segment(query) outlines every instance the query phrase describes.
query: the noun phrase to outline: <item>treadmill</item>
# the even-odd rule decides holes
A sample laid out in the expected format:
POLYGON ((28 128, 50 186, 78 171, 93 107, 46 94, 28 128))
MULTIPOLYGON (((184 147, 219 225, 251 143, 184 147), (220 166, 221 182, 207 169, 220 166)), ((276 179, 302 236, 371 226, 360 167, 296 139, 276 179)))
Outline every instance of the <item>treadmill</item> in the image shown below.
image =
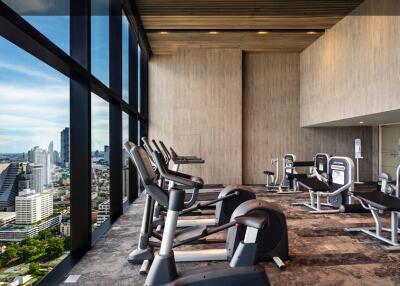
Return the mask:
MULTIPOLYGON (((173 165, 171 169, 174 171, 179 171, 180 166, 182 165, 201 164, 205 163, 204 159, 200 158, 196 156, 184 156, 178 155, 172 147, 170 147, 170 153, 161 139, 159 142, 161 148, 159 148, 157 142, 153 139, 153 144, 157 149, 167 160, 167 164, 172 161, 173 165)), ((198 191, 201 194, 213 194, 208 200, 215 199, 215 193, 217 197, 219 193, 225 186, 222 184, 204 184, 202 189, 198 191)), ((174 185, 174 183, 170 182, 168 186, 170 190, 174 185)), ((193 191, 191 190, 186 190, 187 194, 193 191)))
MULTIPOLYGON (((198 192, 196 195, 196 200, 202 202, 206 204, 209 202, 214 201, 218 198, 220 192, 216 192, 202 193, 198 192)), ((156 150, 161 154, 164 168, 170 170, 168 167, 170 159, 168 157, 169 151, 167 155, 167 153, 163 152, 155 140, 151 140, 156 150)), ((142 137, 143 146, 146 151, 151 159, 152 160, 153 168, 156 169, 156 163, 152 157, 154 150, 150 144, 147 137, 142 137)), ((205 207, 199 214, 196 210, 192 215, 205 215, 203 214, 214 215, 215 205, 210 205, 209 207, 205 207)), ((185 195, 185 201, 189 201, 193 199, 193 190, 188 186, 179 186, 180 188, 185 189, 186 194, 185 195)), ((170 187, 170 181, 167 181, 160 177, 160 184, 161 188, 167 191, 171 189, 170 187)), ((200 179, 193 176, 188 176, 188 179, 195 180, 200 179)), ((173 170, 170 171, 174 172, 173 170)))

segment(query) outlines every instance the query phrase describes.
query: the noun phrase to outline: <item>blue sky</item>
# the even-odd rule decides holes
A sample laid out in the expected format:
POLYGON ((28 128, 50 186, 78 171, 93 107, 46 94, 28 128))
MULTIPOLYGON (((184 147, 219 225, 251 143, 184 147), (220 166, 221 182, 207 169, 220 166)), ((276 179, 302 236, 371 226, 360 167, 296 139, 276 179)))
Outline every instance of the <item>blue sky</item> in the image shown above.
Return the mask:
MULTIPOLYGON (((1 99, 0 112, 0 153, 26 152, 35 145, 46 149, 50 141, 54 141, 55 149, 60 150, 60 131, 69 125, 69 79, 26 52, 0 37, 0 95, 1 99)), ((108 86, 108 59, 108 18, 104 16, 93 16, 92 21, 92 73, 108 86)), ((23 16, 26 20, 62 49, 69 54, 69 16, 23 16)), ((92 93, 92 150, 102 150, 104 145, 109 144, 108 121, 108 104, 92 93)), ((123 82, 124 98, 126 98, 128 89, 127 82, 128 65, 126 64, 127 46, 127 22, 124 18, 123 28, 124 42, 123 41, 124 63, 123 69, 124 77, 123 82)), ((44 2, 39 0, 34 2, 44 2)))

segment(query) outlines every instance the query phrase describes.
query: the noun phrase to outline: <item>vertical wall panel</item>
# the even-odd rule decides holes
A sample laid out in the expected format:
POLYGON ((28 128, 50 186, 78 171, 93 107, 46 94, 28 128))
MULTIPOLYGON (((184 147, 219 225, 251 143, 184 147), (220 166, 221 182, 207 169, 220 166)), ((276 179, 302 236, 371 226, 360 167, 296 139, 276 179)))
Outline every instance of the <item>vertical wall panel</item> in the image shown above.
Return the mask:
POLYGON ((395 0, 380 1, 376 0, 367 0, 353 12, 353 15, 346 17, 327 32, 307 49, 301 53, 301 125, 306 126, 360 116, 400 109, 400 97, 398 93, 400 86, 400 16, 363 16, 381 12, 385 15, 398 15, 400 11, 399 1, 395 0))
POLYGON ((244 53, 242 67, 242 55, 240 51, 230 50, 195 50, 181 51, 174 55, 154 56, 150 62, 150 137, 163 139, 168 145, 172 146, 183 155, 196 154, 206 159, 206 164, 184 168, 183 170, 203 177, 207 182, 238 183, 262 183, 264 179, 263 170, 270 169, 270 159, 278 157, 283 157, 284 153, 295 153, 300 160, 311 160, 314 153, 321 152, 354 157, 354 138, 361 138, 363 142, 363 152, 365 157, 360 166, 362 180, 374 179, 376 170, 371 169, 377 155, 373 150, 373 133, 371 127, 300 128, 300 55, 295 53, 244 53))
POLYGON ((238 50, 195 50, 182 51, 170 56, 153 56, 150 61, 149 68, 149 111, 151 115, 149 123, 150 138, 160 139, 164 140, 167 146, 173 146, 180 155, 199 155, 207 162, 203 165, 182 168, 183 170, 203 177, 207 182, 214 183, 220 182, 227 184, 242 182, 242 115, 241 111, 242 101, 242 53, 238 50))
MULTIPOLYGON (((285 153, 295 153, 299 160, 311 160, 313 155, 318 152, 354 157, 354 138, 361 138, 363 142, 363 150, 365 158, 360 166, 362 180, 372 180, 372 129, 368 127, 320 128, 300 128, 300 110, 299 106, 300 90, 299 54, 255 53, 246 53, 244 57, 243 100, 243 183, 262 183, 264 179, 263 170, 271 169, 270 162, 272 158, 282 158, 285 153)), ((310 115, 318 114, 319 110, 313 110, 310 115)))

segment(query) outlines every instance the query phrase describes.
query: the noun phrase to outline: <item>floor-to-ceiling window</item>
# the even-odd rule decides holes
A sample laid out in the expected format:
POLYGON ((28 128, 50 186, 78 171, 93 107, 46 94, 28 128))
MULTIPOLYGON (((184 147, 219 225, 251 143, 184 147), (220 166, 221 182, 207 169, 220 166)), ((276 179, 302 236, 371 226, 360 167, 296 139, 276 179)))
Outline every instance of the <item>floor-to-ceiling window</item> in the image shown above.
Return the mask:
MULTIPOLYGON (((0 36, 0 195, 0 283, 11 283, 16 276, 31 276, 30 283, 39 280, 68 254, 70 247, 70 215, 69 140, 69 79, 65 76, 0 36)), ((37 16, 33 20, 44 32, 53 22, 49 19, 42 20, 37 16)), ((64 40, 68 38, 68 30, 61 30, 59 38, 65 38, 58 44, 68 47, 64 40)))
MULTIPOLYGON (((128 18, 124 12, 122 14, 122 100, 129 104, 129 79, 130 75, 129 70, 129 35, 130 31, 128 18)), ((127 202, 129 197, 129 170, 130 166, 129 161, 130 160, 127 152, 124 148, 124 144, 129 140, 129 115, 123 111, 122 118, 122 179, 123 203, 127 202)))
MULTIPOLYGON (((122 182, 123 200, 124 204, 127 200, 128 202, 129 194, 129 180, 130 182, 129 174, 129 170, 130 166, 129 161, 130 159, 127 151, 122 145, 122 182)), ((129 140, 129 116, 127 113, 123 112, 122 117, 122 141, 123 145, 129 140)))
POLYGON ((110 153, 109 130, 109 111, 107 102, 92 92, 91 99, 91 107, 92 111, 91 126, 92 141, 91 139, 92 165, 91 200, 92 210, 91 214, 92 224, 92 228, 95 229, 108 220, 110 216, 110 153))
POLYGON ((0 99, 0 229, 0 283, 8 284, 18 276, 25 276, 29 284, 42 281, 46 285, 53 285, 55 272, 59 276, 61 267, 70 267, 73 256, 78 257, 85 252, 119 215, 115 203, 122 209, 122 205, 133 201, 137 195, 137 181, 136 172, 125 151, 122 151, 122 165, 118 155, 118 165, 115 161, 109 146, 116 146, 116 140, 112 133, 118 134, 119 142, 136 141, 138 123, 147 124, 147 118, 140 113, 138 102, 139 86, 139 58, 137 38, 131 27, 130 14, 121 10, 127 1, 110 0, 65 0, 43 1, 0 0, 0 99), (26 203, 33 204, 41 209, 40 213, 25 209, 26 203), (111 49, 111 39, 120 42, 120 52, 111 49), (110 19, 121 21, 118 27, 110 19), (112 61, 121 59, 120 66, 112 61), (121 33, 116 32, 116 27, 121 28, 121 33), (117 133, 114 126, 120 124, 117 133), (119 6, 121 13, 115 13, 119 6), (113 8, 114 14, 108 15, 113 8))
POLYGON ((109 14, 109 5, 108 0, 91 0, 92 15, 91 18, 91 71, 93 75, 97 78, 103 83, 108 86, 109 84, 109 14))

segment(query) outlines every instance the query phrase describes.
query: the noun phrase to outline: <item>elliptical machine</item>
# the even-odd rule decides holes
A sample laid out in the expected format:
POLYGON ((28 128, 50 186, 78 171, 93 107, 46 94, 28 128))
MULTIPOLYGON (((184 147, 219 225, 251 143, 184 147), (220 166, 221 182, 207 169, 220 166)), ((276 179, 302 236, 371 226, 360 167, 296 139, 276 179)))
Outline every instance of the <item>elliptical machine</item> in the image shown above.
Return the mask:
POLYGON ((266 215, 237 217, 231 225, 232 228, 236 223, 246 226, 246 238, 240 242, 240 246, 236 250, 233 258, 229 266, 219 267, 207 267, 203 269, 199 269, 192 273, 178 276, 174 254, 172 250, 177 221, 179 212, 183 210, 185 191, 177 189, 171 189, 168 199, 168 211, 164 234, 162 241, 160 250, 155 257, 145 282, 145 286, 172 285, 202 285, 206 286, 235 285, 240 285, 249 284, 256 286, 262 286, 271 285, 263 268, 254 265, 256 257, 257 247, 257 238, 258 230, 263 228, 269 219, 266 215))
MULTIPOLYGON (((153 237, 159 240, 164 240, 165 233, 162 235, 154 230, 153 225, 153 214, 155 202, 166 210, 168 203, 168 193, 157 185, 157 176, 151 165, 148 154, 141 148, 130 142, 126 142, 125 146, 131 159, 134 163, 138 170, 146 190, 146 203, 145 212, 143 217, 141 233, 138 248, 131 253, 129 258, 131 263, 139 264, 147 261, 147 263, 153 259, 153 246, 159 246, 150 243, 149 238, 153 237)), ((286 220, 284 214, 280 211, 279 206, 262 201, 256 200, 249 200, 238 207, 235 212, 239 216, 253 216, 266 215, 270 218, 268 224, 261 229, 258 235, 260 248, 256 256, 256 260, 273 260, 281 268, 285 267, 280 258, 284 259, 288 258, 288 240, 286 220)), ((240 229, 227 236, 227 245, 226 249, 207 250, 202 256, 201 251, 190 252, 176 251, 178 255, 178 261, 232 260, 235 256, 236 250, 240 245, 240 241, 245 241, 248 234, 242 227, 240 229)), ((204 226, 193 227, 174 233, 171 247, 175 247, 197 241, 214 233, 230 228, 235 225, 235 217, 232 217, 228 222, 220 226, 211 228, 204 226)), ((183 180, 177 176, 172 176, 176 183, 183 180)), ((166 227, 168 223, 168 214, 165 223, 166 227)), ((156 151, 155 156, 161 156, 156 151)), ((183 207, 179 214, 184 212, 183 207)), ((201 187, 200 183, 197 187, 201 187)))

